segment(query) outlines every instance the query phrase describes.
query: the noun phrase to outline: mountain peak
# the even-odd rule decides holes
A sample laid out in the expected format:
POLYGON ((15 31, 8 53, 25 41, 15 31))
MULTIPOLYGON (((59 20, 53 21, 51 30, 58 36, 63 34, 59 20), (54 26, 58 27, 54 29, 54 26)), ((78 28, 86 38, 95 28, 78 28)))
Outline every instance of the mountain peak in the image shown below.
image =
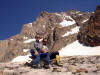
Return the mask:
POLYGON ((3 57, 0 57, 0 61, 6 61, 6 59, 8 59, 7 62, 8 61, 15 57, 19 55, 23 55, 26 54, 22 51, 25 49, 29 49, 30 48, 30 44, 33 40, 34 42, 35 35, 38 33, 41 37, 42 38, 46 38, 50 39, 48 41, 48 45, 47 43, 49 50, 49 52, 56 51, 57 51, 69 44, 70 44, 77 40, 77 35, 79 30, 79 26, 80 26, 87 22, 90 16, 90 13, 82 12, 74 10, 70 10, 66 12, 59 12, 51 13, 44 11, 39 14, 34 22, 26 24, 24 24, 20 33, 15 36, 13 36, 5 41, 9 42, 7 43, 4 41, 0 42, 0 46, 1 46, 0 48, 4 50, 0 52, 0 53, 4 52, 3 57), (6 49, 8 52, 5 51, 6 49), (5 47, 5 50, 3 48, 5 47), (3 46, 4 44, 5 46, 3 46))

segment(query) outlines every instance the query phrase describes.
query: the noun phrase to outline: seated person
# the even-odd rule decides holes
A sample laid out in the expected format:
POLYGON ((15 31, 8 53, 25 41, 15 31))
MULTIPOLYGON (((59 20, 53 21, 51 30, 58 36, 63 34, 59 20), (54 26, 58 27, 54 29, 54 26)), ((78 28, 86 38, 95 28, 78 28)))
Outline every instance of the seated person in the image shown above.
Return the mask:
MULTIPOLYGON (((61 66, 60 61, 59 52, 58 51, 54 51, 56 52, 49 53, 50 57, 50 60, 55 59, 56 59, 56 61, 57 65, 61 66)), ((47 42, 47 39, 45 37, 43 40, 43 47, 48 53, 48 47, 46 46, 47 42)))
POLYGON ((36 35, 35 39, 37 40, 31 44, 31 48, 30 52, 32 56, 32 58, 35 60, 31 63, 33 64, 33 68, 38 69, 39 68, 38 64, 40 60, 40 58, 44 58, 45 63, 44 66, 46 69, 50 68, 49 65, 49 60, 50 60, 48 52, 46 52, 46 50, 42 47, 44 46, 40 43, 39 39, 40 41, 40 36, 38 35, 36 35))

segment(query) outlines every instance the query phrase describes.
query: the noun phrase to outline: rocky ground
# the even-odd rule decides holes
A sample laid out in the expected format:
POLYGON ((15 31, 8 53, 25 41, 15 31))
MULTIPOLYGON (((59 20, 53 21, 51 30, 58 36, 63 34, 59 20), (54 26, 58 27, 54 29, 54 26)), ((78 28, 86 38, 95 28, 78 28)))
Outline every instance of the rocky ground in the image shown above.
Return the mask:
POLYGON ((50 69, 43 69, 45 68, 38 69, 34 69, 28 66, 23 63, 10 63, 12 62, 6 63, 0 63, 0 75, 35 75, 33 74, 42 75, 48 75, 46 74, 51 75, 100 75, 100 56, 67 56, 69 57, 64 57, 60 59, 60 60, 63 65, 64 66, 57 66, 53 64, 50 65, 50 69))

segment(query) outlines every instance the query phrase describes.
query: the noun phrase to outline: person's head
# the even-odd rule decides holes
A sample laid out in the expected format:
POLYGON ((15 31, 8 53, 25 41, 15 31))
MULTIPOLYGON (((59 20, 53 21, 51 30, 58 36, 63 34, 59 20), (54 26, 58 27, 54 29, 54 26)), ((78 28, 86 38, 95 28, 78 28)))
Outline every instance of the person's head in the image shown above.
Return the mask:
POLYGON ((44 38, 43 41, 43 45, 46 45, 47 43, 47 38, 44 38))
POLYGON ((40 35, 36 35, 35 37, 36 41, 39 41, 40 39, 40 35))

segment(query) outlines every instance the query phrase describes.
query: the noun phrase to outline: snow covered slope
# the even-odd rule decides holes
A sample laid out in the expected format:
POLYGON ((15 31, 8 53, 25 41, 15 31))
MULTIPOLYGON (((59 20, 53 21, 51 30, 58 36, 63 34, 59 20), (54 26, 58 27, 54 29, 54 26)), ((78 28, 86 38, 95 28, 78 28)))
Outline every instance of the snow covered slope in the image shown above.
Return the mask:
POLYGON ((31 55, 29 53, 28 55, 22 56, 18 56, 11 61, 11 62, 16 63, 14 62, 19 62, 24 63, 29 61, 33 59, 29 58, 31 55))
MULTIPOLYGON (((95 55, 100 55, 100 46, 96 47, 88 47, 84 46, 77 41, 79 40, 76 41, 71 44, 70 44, 63 48, 59 51, 60 55, 60 57, 70 56, 81 55, 90 55, 88 56, 92 55, 94 56, 95 55)), ((30 60, 32 60, 28 57, 32 55, 26 55, 24 56, 19 56, 13 59, 12 62, 23 62, 24 63, 30 60)))
POLYGON ((96 47, 88 47, 84 46, 77 41, 79 40, 76 41, 71 44, 70 44, 63 48, 59 51, 60 55, 60 57, 68 56, 81 55, 100 55, 100 46, 96 47))
POLYGON ((67 32, 63 35, 61 36, 63 37, 68 36, 72 34, 78 33, 79 32, 79 28, 81 28, 77 26, 74 28, 70 30, 72 31, 67 32))

